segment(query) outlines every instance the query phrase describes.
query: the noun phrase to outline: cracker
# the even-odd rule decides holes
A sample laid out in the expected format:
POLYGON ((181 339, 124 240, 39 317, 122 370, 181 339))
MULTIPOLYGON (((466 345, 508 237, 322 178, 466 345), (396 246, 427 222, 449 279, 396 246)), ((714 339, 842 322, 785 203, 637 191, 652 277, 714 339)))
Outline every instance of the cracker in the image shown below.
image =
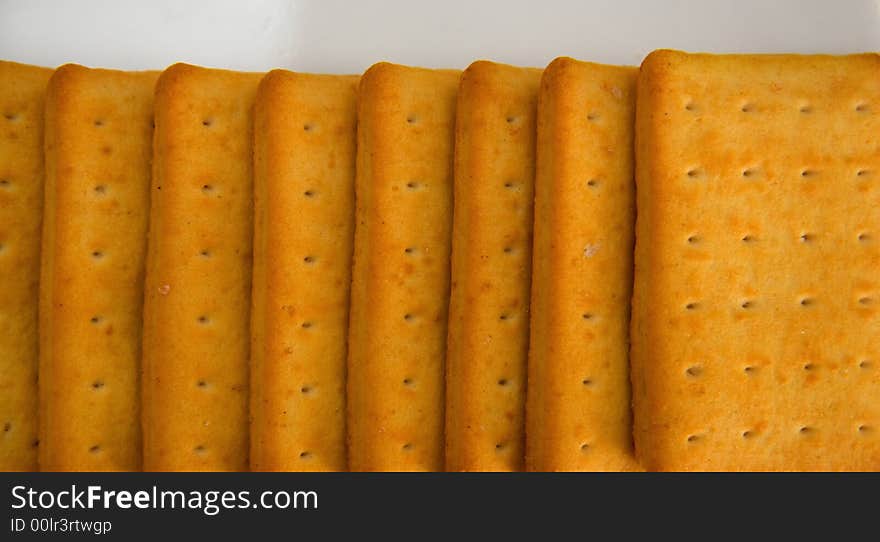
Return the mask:
POLYGON ((345 376, 351 259, 354 225, 354 197, 357 76, 314 75, 278 70, 269 73, 261 82, 255 104, 255 230, 252 302, 251 447, 250 464, 254 471, 345 471, 345 376))
POLYGON ((444 371, 448 305, 455 103, 460 71, 432 70, 381 63, 370 68, 362 78, 359 86, 355 240, 352 279, 347 394, 349 463, 351 470, 439 470, 443 469, 444 371))
POLYGON ((874 54, 845 56, 751 55, 693 55, 672 51, 656 51, 645 60, 640 74, 637 118, 638 210, 632 357, 636 453, 647 468, 655 470, 879 470, 880 464, 880 284, 877 277, 880 247, 880 159, 877 142, 880 125, 880 57, 874 54))
POLYGON ((609 66, 561 58, 554 60, 544 72, 539 97, 531 317, 527 410, 527 469, 540 471, 627 470, 636 468, 632 452, 630 397, 627 354, 634 212, 633 159, 632 147, 636 68, 609 66))
POLYGON ((0 440, 0 471, 34 471, 37 467, 37 447, 38 283, 40 260, 40 231, 43 190, 43 108, 46 85, 52 73, 51 69, 0 60, 0 181, 0 322, 0 440))
POLYGON ((127 72, 87 68, 71 64, 60 67, 50 79, 46 97, 45 136, 46 178, 40 297, 40 470, 52 471, 140 470, 141 459, 139 374, 140 368, 144 261, 149 201, 153 91, 158 72, 127 72))
POLYGON ((529 295, 531 260, 532 212, 535 166, 535 131, 537 96, 542 71, 477 60, 462 73, 457 104, 451 289, 446 369, 446 469, 456 471, 522 471, 524 451, 525 386, 529 331, 529 295))
POLYGON ((176 63, 163 72, 156 87, 156 125, 150 233, 146 275, 144 319, 144 470, 246 470, 248 466, 248 399, 253 201, 252 189, 253 103, 261 74, 224 71, 176 63))

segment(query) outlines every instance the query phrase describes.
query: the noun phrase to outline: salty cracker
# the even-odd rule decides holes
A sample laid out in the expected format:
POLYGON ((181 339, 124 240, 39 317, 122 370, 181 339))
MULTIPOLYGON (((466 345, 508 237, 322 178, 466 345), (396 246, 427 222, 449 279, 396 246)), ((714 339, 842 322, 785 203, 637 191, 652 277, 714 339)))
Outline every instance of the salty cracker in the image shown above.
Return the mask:
POLYGON ((50 79, 46 97, 45 130, 46 179, 40 296, 40 435, 39 460, 41 471, 67 471, 140 470, 141 464, 140 404, 139 385, 144 267, 149 200, 153 91, 158 73, 91 69, 71 64, 60 67, 50 79))
POLYGON ((451 288, 446 366, 446 468, 455 471, 514 471, 523 469, 526 367, 528 348, 528 315, 531 257, 532 213, 535 161, 535 125, 538 89, 542 71, 477 60, 462 73, 457 105, 451 288))
POLYGON ((0 471, 34 471, 37 467, 37 447, 38 283, 40 260, 40 230, 43 200, 43 113, 46 86, 53 69, 0 60, 0 277, 0 419, 0 471))
POLYGON ((144 307, 144 377, 143 384, 144 470, 191 470, 210 471, 247 470, 248 464, 248 402, 253 200, 253 126, 252 107, 261 74, 225 71, 176 63, 161 74, 156 89, 153 187, 144 307))
POLYGON ((880 151, 880 57, 872 54, 846 56, 748 55, 695 55, 666 50, 653 52, 643 63, 639 84, 637 126, 638 214, 632 332, 632 363, 636 454, 648 469, 660 470, 880 470, 880 314, 880 283, 878 279, 880 216, 880 151))
POLYGON ((544 72, 539 96, 531 316, 527 411, 527 469, 532 471, 637 470, 632 451, 630 397, 627 352, 634 213, 633 156, 636 68, 584 63, 565 57, 554 60, 544 72))
POLYGON ((317 75, 274 70, 261 81, 255 104, 255 208, 254 269, 252 294, 251 447, 250 462, 252 470, 290 471, 345 470, 345 374, 351 259, 354 225, 354 189, 356 129, 356 103, 358 76, 317 75))
POLYGON ((359 88, 356 193, 356 218, 350 316, 347 393, 348 454, 350 470, 410 471, 443 469, 444 369, 448 309, 455 104, 460 71, 432 70, 382 63, 372 66, 362 77, 359 88))

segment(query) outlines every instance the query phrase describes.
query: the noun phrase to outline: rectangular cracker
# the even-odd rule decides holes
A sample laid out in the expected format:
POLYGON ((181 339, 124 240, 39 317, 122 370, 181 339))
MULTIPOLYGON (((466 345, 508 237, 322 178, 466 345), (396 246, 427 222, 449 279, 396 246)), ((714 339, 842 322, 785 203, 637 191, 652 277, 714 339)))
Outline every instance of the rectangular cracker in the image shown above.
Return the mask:
POLYGON ((350 280, 354 222, 354 192, 356 132, 356 94, 359 76, 315 75, 276 70, 265 75, 259 87, 255 104, 254 184, 255 203, 254 261, 251 322, 251 469, 258 471, 345 471, 345 376, 350 280))
POLYGON ((71 64, 60 67, 50 79, 46 97, 45 138, 46 179, 40 298, 40 469, 46 471, 70 471, 139 470, 141 466, 140 403, 139 387, 144 265, 148 218, 154 87, 158 72, 127 72, 88 68, 71 64))
POLYGON ((615 471, 636 469, 632 452, 630 395, 627 352, 634 213, 633 158, 633 128, 636 68, 584 63, 565 57, 554 60, 544 72, 539 97, 537 135, 537 168, 535 186, 533 268, 527 410, 527 469, 535 471, 615 471))
POLYGON ((526 367, 527 358, 533 198, 535 166, 535 127, 538 89, 542 71, 477 60, 463 72, 458 93, 455 148, 452 270, 446 366, 446 469, 453 471, 515 471, 523 469, 526 367))
POLYGON ((874 54, 845 56, 751 55, 694 55, 673 51, 655 51, 644 61, 640 77, 637 115, 638 215, 632 333, 632 362, 636 453, 651 470, 880 470, 880 282, 877 271, 880 255, 880 151, 880 57, 874 54))
POLYGON ((448 305, 455 103, 460 71, 432 70, 381 63, 369 68, 360 81, 358 104, 358 136, 356 190, 356 218, 350 320, 347 393, 349 467, 354 471, 431 471, 443 469, 444 373, 448 305))
POLYGON ((0 289, 0 472, 37 470, 37 448, 38 284, 40 260, 40 230, 43 201, 44 168, 43 163, 43 121, 45 91, 52 69, 0 60, 0 164, 0 289))
POLYGON ((253 184, 253 103, 261 74, 226 71, 177 64, 164 71, 157 84, 155 103, 156 124, 150 233, 146 277, 144 317, 144 470, 173 471, 230 471, 248 469, 248 406, 249 320, 252 264, 253 184))

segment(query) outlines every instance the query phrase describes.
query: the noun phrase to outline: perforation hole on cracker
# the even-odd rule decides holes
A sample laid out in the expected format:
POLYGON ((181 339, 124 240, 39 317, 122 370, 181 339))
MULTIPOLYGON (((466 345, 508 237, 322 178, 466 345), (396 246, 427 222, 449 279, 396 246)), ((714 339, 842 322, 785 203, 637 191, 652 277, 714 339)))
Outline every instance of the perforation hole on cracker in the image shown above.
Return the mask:
POLYGON ((19 115, 15 113, 7 112, 8 113, 4 113, 4 118, 9 121, 14 121, 18 119, 19 115))
POLYGON ((11 183, 8 179, 2 178, 4 179, 0 179, 0 188, 6 189, 10 187, 11 187, 11 183))
POLYGON ((91 386, 93 390, 98 390, 103 389, 105 385, 103 381, 99 380, 97 380, 93 382, 91 386))

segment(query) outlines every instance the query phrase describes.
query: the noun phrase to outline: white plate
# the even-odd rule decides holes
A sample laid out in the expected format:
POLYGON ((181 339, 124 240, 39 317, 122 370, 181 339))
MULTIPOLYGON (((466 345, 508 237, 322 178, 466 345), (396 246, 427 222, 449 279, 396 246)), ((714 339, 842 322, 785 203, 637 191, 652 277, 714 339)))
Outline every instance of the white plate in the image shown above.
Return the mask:
POLYGON ((263 71, 276 67, 315 72, 359 73, 375 61, 384 60, 434 67, 464 67, 477 57, 524 65, 543 66, 560 54, 607 63, 638 64, 651 49, 664 47, 717 52, 820 52, 833 53, 880 51, 880 0, 808 0, 670 1, 596 0, 588 2, 541 0, 482 1, 468 0, 407 1, 299 0, 0 0, 0 58, 50 66, 70 62, 124 69, 161 68, 176 61, 237 69, 263 71))

